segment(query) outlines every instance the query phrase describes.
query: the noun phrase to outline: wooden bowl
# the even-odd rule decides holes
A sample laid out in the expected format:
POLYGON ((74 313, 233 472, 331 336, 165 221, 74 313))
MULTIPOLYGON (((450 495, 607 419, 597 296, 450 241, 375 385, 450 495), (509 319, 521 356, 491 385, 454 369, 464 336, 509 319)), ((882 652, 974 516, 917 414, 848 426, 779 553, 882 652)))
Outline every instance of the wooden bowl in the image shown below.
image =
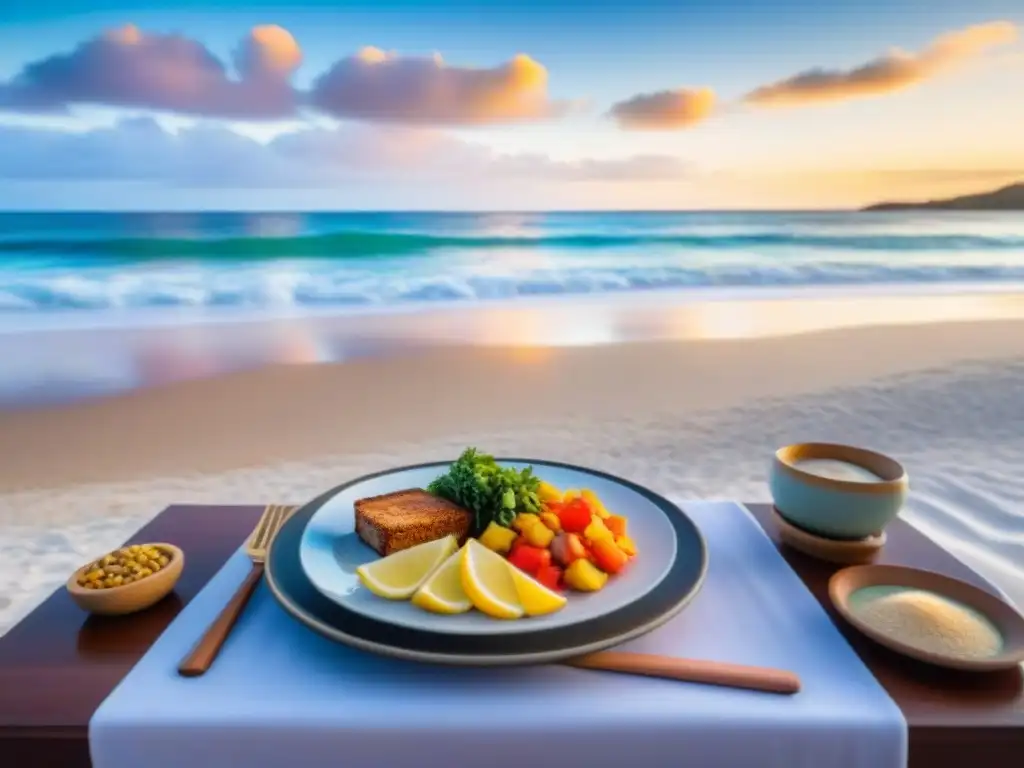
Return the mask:
POLYGON ((884 565, 860 565, 842 569, 833 575, 829 583, 829 595, 838 612, 854 627, 878 643, 898 653, 935 665, 966 671, 989 671, 1014 668, 1024 661, 1024 617, 1015 608, 996 596, 971 584, 930 571, 900 566, 884 565), (883 586, 904 587, 923 590, 942 596, 971 608, 989 619, 1002 634, 1003 648, 997 656, 975 659, 924 650, 909 644, 860 620, 850 607, 850 597, 860 589, 883 586))
POLYGON ((144 545, 153 547, 168 555, 170 559, 167 566, 150 575, 126 585, 100 589, 86 589, 77 583, 78 579, 93 563, 87 564, 73 573, 67 582, 66 587, 72 598, 82 609, 95 614, 106 615, 125 615, 145 609, 156 603, 172 591, 182 572, 184 563, 184 553, 176 546, 164 542, 144 545))
POLYGON ((781 447, 775 454, 770 473, 770 486, 774 505, 788 521, 815 535, 836 540, 859 540, 879 534, 897 516, 907 497, 909 485, 907 473, 899 462, 881 453, 847 445, 826 443, 800 443, 781 447), (858 466, 879 477, 878 482, 861 482, 828 478, 800 469, 800 462, 810 459, 831 459, 858 466))

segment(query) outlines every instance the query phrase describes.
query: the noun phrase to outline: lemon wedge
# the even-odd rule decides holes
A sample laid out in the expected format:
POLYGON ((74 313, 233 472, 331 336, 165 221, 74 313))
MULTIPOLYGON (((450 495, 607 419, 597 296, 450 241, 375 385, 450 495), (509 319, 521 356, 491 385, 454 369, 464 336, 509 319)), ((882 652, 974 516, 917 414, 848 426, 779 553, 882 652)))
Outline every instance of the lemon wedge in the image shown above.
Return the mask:
POLYGON ((543 585, 513 565, 507 562, 520 604, 526 616, 538 616, 553 613, 564 607, 567 602, 567 598, 543 585))
POLYGON ((457 551, 448 557, 428 578, 413 596, 411 602, 415 605, 430 612, 442 614, 460 614, 472 609, 473 605, 463 588, 461 578, 461 551, 457 551))
POLYGON ((364 586, 377 596, 395 600, 407 599, 420 588, 440 565, 456 551, 458 546, 456 537, 452 534, 443 538, 423 543, 395 553, 357 568, 356 572, 364 586))
POLYGON ((523 617, 524 613, 508 562, 499 554, 487 548, 474 539, 469 539, 462 550, 460 561, 461 580, 462 586, 472 603, 477 609, 494 618, 505 619, 517 619, 523 617))

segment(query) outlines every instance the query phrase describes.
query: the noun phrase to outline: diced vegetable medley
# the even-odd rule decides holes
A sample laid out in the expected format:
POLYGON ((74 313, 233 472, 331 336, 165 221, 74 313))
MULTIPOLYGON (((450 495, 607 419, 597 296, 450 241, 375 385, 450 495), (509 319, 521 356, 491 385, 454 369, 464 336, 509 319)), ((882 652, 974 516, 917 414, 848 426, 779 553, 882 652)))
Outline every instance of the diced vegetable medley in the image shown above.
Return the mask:
POLYGON ((637 550, 627 531, 627 518, 611 513, 592 490, 561 490, 541 480, 535 494, 540 503, 537 511, 520 511, 512 519, 508 527, 492 519, 479 537, 480 543, 493 551, 506 556, 509 562, 550 589, 559 590, 566 588, 582 592, 594 592, 603 588, 610 577, 622 572, 637 554, 637 550))

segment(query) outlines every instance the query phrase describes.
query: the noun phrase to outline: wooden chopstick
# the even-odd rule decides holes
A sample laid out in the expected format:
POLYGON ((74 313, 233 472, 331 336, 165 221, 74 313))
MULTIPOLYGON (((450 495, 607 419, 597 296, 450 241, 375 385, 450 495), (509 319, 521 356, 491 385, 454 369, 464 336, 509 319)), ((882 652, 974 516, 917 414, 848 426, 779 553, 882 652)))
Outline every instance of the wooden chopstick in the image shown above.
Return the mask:
POLYGON ((625 652, 607 651, 599 652, 568 660, 566 664, 579 668, 665 678, 688 682, 737 688, 789 695, 797 693, 801 687, 801 681, 796 674, 783 670, 712 661, 677 658, 658 655, 625 652))

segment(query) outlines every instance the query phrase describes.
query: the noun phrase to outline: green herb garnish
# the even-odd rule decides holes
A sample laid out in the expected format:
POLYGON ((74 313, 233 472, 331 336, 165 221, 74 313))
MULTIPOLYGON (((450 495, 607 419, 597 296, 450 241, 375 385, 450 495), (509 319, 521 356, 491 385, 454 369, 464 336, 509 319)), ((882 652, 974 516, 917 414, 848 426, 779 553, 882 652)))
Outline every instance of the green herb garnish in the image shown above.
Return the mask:
POLYGON ((541 505, 537 493, 540 481, 533 473, 532 466, 520 470, 499 466, 492 456, 480 453, 471 447, 466 449, 445 474, 441 475, 428 485, 427 491, 464 507, 474 514, 474 534, 483 531, 491 521, 506 527, 510 526, 517 513, 524 512, 538 513, 541 505))

